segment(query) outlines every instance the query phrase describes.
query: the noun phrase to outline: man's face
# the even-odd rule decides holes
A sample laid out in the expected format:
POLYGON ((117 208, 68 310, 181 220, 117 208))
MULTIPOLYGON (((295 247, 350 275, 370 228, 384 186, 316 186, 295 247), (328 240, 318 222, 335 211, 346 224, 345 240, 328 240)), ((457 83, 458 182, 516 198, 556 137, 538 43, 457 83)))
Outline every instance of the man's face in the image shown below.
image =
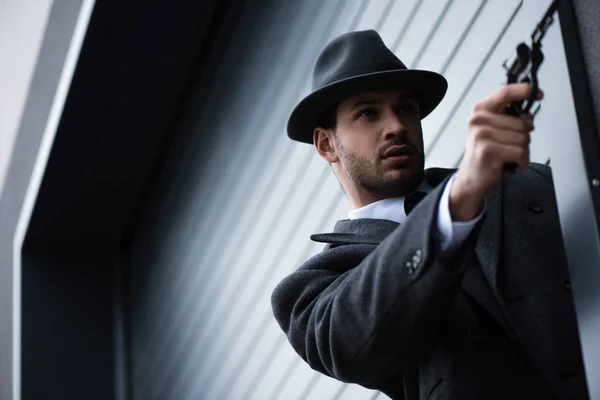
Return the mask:
POLYGON ((362 93, 342 101, 337 109, 337 128, 333 136, 334 147, 339 159, 339 166, 350 184, 354 185, 358 191, 377 197, 385 198, 406 195, 415 189, 424 178, 424 156, 422 132, 418 103, 410 92, 399 90, 387 90, 362 93))

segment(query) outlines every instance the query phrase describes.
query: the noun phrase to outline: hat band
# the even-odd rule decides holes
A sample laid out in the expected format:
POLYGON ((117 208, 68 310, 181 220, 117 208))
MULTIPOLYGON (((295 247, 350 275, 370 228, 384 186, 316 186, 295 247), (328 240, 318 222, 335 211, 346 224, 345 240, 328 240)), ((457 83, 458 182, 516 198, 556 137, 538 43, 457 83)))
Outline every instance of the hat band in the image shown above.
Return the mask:
POLYGON ((407 69, 405 65, 401 63, 383 63, 363 65, 352 69, 346 70, 339 74, 335 76, 328 81, 318 87, 322 87, 336 82, 342 80, 362 75, 374 73, 383 72, 394 70, 403 70, 407 69))

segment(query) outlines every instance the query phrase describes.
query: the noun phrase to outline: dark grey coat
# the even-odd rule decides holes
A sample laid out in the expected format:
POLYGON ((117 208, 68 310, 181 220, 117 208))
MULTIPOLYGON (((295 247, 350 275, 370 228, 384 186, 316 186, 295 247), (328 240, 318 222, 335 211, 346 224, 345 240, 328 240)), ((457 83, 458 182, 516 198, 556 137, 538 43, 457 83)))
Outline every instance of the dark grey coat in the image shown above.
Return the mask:
POLYGON ((439 200, 451 170, 431 169, 426 171, 426 178, 435 188, 413 211, 402 225, 390 221, 373 219, 338 221, 334 233, 313 235, 312 240, 328 243, 324 251, 309 260, 277 286, 272 296, 274 314, 296 352, 314 369, 337 379, 381 390, 394 399, 587 399, 587 395, 571 291, 550 172, 546 166, 533 164, 526 172, 505 176, 503 187, 487 197, 485 215, 453 259, 444 260, 439 255, 436 217, 439 200))

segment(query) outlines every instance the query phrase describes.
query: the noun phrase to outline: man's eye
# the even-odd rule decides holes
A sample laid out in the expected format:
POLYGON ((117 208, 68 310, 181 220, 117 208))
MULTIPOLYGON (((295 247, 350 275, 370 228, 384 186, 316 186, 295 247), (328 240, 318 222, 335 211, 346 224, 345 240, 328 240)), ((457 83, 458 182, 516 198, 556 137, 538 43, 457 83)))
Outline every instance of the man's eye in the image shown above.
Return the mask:
POLYGON ((374 109, 370 108, 362 110, 359 114, 359 117, 370 117, 375 115, 376 113, 374 109))

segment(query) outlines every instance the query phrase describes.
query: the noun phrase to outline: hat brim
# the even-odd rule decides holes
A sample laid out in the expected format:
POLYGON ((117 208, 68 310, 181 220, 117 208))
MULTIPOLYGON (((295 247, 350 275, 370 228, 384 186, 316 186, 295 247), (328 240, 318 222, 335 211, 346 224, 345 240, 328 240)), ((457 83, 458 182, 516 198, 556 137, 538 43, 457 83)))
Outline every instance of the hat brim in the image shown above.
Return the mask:
POLYGON ((432 71, 414 70, 392 70, 357 76, 336 82, 319 89, 304 98, 294 109, 288 121, 287 132, 290 139, 310 144, 313 144, 313 133, 322 114, 330 107, 350 96, 366 91, 381 90, 399 88, 411 90, 415 95, 419 105, 421 120, 431 113, 444 97, 447 90, 447 81, 443 76, 432 71))

